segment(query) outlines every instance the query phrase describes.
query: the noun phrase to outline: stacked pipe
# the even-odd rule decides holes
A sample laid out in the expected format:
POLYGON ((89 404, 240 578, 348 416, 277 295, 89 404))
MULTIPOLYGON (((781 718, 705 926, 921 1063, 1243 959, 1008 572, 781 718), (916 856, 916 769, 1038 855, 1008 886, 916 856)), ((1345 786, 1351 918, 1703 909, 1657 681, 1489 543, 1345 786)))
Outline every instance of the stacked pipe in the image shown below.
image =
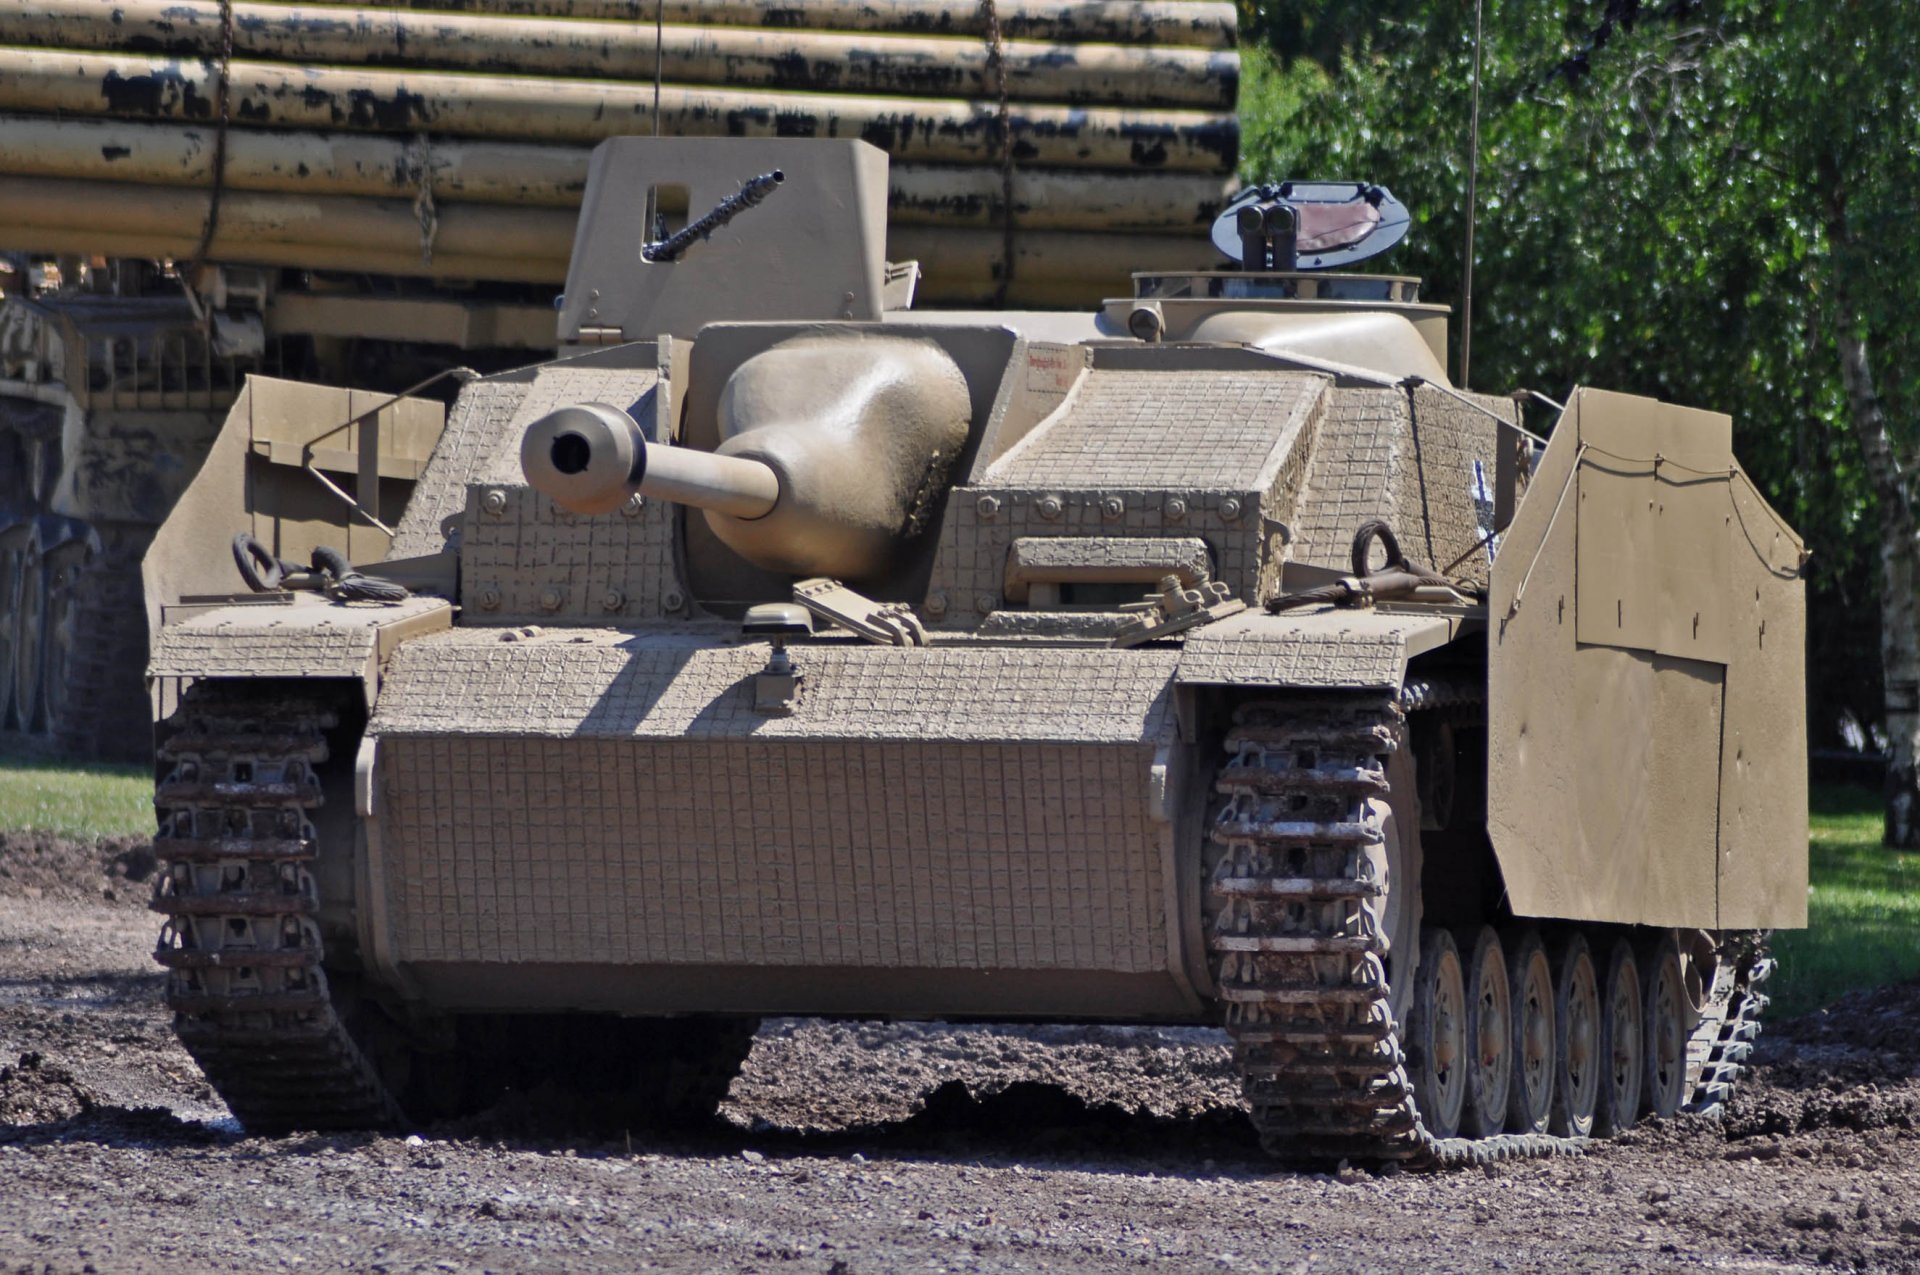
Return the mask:
POLYGON ((1128 270, 1207 266, 1214 258, 1205 233, 1229 191, 1237 144, 1233 5, 1202 0, 782 0, 419 0, 406 5, 245 0, 15 0, 0 11, 0 249, 187 258, 197 254, 218 192, 207 260, 445 278, 561 283, 592 145, 623 133, 860 137, 892 153, 890 258, 922 261, 926 301, 1082 306, 1126 290, 1128 270), (1005 279, 1010 211, 1014 270, 1005 279))

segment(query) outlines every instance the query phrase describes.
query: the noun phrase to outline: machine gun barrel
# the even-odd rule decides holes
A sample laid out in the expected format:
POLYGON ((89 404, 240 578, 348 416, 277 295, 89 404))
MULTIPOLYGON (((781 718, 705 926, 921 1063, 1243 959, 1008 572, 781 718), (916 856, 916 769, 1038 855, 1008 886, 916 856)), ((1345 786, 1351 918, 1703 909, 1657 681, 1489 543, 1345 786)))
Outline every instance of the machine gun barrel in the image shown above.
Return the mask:
POLYGON ((782 494, 778 474, 771 466, 754 459, 649 443, 639 425, 625 412, 606 404, 590 403, 561 408, 536 421, 528 430, 521 447, 521 465, 529 483, 571 512, 591 515, 614 511, 635 493, 745 520, 759 519, 773 510, 782 494))
POLYGON ((706 239, 715 231, 725 226, 737 215, 756 206, 784 181, 784 171, 777 169, 745 181, 740 191, 723 199, 708 213, 666 238, 644 244, 641 256, 648 262, 658 263, 675 261, 694 241, 706 239))

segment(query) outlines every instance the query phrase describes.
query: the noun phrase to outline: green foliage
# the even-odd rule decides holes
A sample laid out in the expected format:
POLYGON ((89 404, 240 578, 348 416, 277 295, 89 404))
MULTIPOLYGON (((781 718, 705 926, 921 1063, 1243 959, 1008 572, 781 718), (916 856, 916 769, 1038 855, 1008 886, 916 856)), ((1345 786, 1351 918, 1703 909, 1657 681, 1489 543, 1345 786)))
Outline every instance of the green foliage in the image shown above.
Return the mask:
MULTIPOLYGON (((1815 737, 1825 744, 1842 709, 1865 721, 1879 716, 1876 505, 1850 430, 1833 337, 1836 290, 1844 284, 1871 335, 1884 397, 1901 421, 1920 386, 1920 320, 1902 292, 1920 265, 1920 237, 1911 232, 1920 156, 1913 76, 1920 63, 1920 26, 1893 0, 1810 6, 1729 0, 1640 5, 1637 0, 1486 1, 1471 382, 1481 389, 1535 388, 1557 398, 1575 384, 1597 385, 1733 413, 1741 462, 1811 547, 1809 619, 1815 737), (1834 243, 1834 190, 1855 242, 1834 243)), ((1415 213, 1415 230, 1388 268, 1425 277, 1427 297, 1457 304, 1461 293, 1473 55, 1473 5, 1395 0, 1381 7, 1298 0, 1283 4, 1242 3, 1243 29, 1273 40, 1273 53, 1252 58, 1242 174, 1249 182, 1301 177, 1368 179, 1388 185, 1415 213)))
POLYGON ((155 828, 152 770, 137 766, 84 765, 0 755, 0 830, 17 831, 37 830, 75 838, 152 834, 155 828))
POLYGON ((1771 1017, 1791 1017, 1827 1004, 1849 990, 1874 987, 1920 975, 1920 854, 1889 851, 1881 846, 1882 818, 1878 794, 1864 788, 1816 787, 1813 793, 1809 927, 1803 931, 1778 931, 1772 946, 1780 967, 1767 989, 1774 999, 1771 1017))

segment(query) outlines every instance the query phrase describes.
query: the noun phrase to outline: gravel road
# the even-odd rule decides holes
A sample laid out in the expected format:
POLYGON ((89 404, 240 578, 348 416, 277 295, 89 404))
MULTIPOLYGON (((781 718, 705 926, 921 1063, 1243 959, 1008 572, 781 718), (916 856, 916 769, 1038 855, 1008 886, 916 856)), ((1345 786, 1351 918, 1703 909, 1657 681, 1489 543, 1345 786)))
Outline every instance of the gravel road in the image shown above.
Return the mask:
POLYGON ((663 1269, 834 1272, 1166 1269, 1271 1271, 1789 1269, 1818 1266, 1920 1271, 1920 983, 1886 989, 1768 1032, 1759 1067, 1725 1121, 1682 1120, 1640 1129, 1581 1158, 1449 1173, 1288 1174, 1263 1160, 1244 1126, 1220 1034, 1197 1030, 924 1026, 780 1020, 765 1025, 717 1123, 694 1136, 543 1139, 511 1110, 403 1136, 243 1137, 167 1028, 140 877, 151 863, 136 842, 97 847, 0 835, 0 1271, 200 1271, 291 1267, 391 1271, 663 1269))

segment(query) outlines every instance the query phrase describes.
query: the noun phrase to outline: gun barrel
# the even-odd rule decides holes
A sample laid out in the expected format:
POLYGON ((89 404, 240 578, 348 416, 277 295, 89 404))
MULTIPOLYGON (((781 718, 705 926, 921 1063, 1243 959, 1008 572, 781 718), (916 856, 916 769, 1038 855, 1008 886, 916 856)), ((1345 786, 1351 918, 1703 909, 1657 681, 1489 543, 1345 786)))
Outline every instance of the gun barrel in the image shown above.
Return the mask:
POLYGON ((655 263, 675 261, 694 241, 707 239, 715 231, 725 226, 737 215, 759 204, 784 180, 784 171, 777 169, 747 180, 740 191, 723 199, 705 215, 664 239, 646 243, 642 247, 642 259, 655 263))
POLYGON ((528 430, 521 445, 521 467, 530 484, 572 512, 591 515, 612 512, 636 493, 750 521, 770 514, 780 499, 780 478, 771 466, 756 460, 649 443, 637 423, 625 412, 606 404, 588 403, 561 408, 537 420, 528 430))

